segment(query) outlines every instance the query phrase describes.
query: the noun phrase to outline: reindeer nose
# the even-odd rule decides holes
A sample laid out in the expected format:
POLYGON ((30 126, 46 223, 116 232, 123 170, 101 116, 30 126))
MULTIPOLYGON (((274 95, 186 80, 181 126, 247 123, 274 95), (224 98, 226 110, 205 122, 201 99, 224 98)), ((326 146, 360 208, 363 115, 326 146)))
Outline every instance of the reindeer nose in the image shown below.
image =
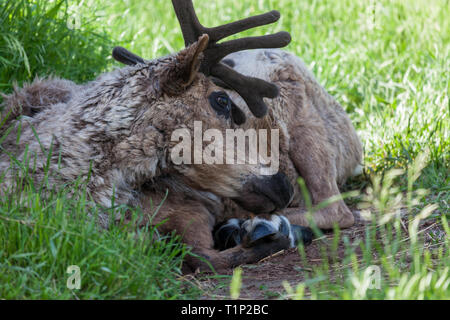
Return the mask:
POLYGON ((245 209, 257 214, 266 213, 271 213, 277 210, 286 208, 290 203, 293 197, 294 190, 286 176, 281 172, 271 176, 257 176, 246 182, 243 187, 242 194, 238 197, 232 199, 245 209))
POLYGON ((272 201, 277 209, 283 209, 287 207, 290 203, 293 197, 294 191, 293 187, 284 173, 280 172, 274 175, 265 177, 256 183, 255 184, 255 191, 263 195, 272 201))

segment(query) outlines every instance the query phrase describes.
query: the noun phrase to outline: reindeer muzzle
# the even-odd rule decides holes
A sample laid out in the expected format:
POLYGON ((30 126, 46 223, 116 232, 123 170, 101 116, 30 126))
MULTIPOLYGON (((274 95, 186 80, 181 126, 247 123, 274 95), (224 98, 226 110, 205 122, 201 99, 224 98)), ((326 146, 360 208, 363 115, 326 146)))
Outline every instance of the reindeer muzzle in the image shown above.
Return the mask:
POLYGON ((236 202, 244 208, 256 214, 265 213, 270 213, 287 207, 293 198, 294 190, 291 184, 287 178, 283 173, 280 172, 274 175, 258 177, 253 178, 244 185, 242 196, 234 199, 236 202))

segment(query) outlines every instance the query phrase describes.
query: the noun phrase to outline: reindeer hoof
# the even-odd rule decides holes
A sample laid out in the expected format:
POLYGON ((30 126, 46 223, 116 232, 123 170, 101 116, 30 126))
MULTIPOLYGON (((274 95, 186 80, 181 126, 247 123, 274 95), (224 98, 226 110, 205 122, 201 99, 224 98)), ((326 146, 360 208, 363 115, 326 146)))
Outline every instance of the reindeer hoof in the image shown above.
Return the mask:
POLYGON ((274 241, 280 237, 284 237, 288 239, 291 247, 295 247, 301 240, 306 245, 310 244, 312 240, 312 231, 308 228, 295 225, 291 225, 286 217, 278 215, 272 215, 270 220, 257 217, 244 221, 241 226, 241 238, 245 245, 249 246, 253 246, 261 242, 267 242, 274 241))
POLYGON ((228 249, 236 246, 242 243, 246 247, 252 247, 265 242, 270 242, 277 241, 282 237, 289 239, 289 247, 294 247, 301 242, 305 245, 309 245, 312 241, 313 235, 311 228, 290 224, 286 217, 277 215, 272 215, 270 220, 258 217, 246 220, 235 219, 231 219, 217 228, 214 234, 215 247, 220 250, 228 249))
POLYGON ((260 223, 256 224, 250 232, 248 232, 247 237, 247 243, 252 246, 260 242, 265 240, 269 240, 278 233, 278 231, 274 226, 269 223, 265 221, 261 221, 260 223))
POLYGON ((223 250, 231 248, 241 243, 241 225, 244 220, 234 219, 229 219, 226 223, 221 225, 214 233, 214 238, 216 249, 223 250))

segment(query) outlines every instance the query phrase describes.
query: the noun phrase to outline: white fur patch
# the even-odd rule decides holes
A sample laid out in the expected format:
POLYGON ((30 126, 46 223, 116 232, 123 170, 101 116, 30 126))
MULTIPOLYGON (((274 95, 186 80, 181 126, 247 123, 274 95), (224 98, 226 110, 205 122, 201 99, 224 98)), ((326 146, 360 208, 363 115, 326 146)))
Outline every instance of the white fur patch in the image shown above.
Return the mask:
POLYGON ((295 240, 294 235, 292 231, 291 225, 287 218, 284 216, 279 216, 281 220, 283 220, 289 227, 289 234, 290 246, 291 248, 295 247, 295 240))

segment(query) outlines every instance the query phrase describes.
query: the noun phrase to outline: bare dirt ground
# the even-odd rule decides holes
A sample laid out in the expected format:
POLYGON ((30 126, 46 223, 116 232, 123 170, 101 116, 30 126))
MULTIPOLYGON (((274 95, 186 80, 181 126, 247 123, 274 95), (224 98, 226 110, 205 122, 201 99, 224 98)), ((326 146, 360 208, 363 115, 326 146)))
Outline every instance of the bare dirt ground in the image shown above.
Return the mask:
MULTIPOLYGON (((331 248, 334 236, 332 232, 326 232, 322 238, 312 240, 312 244, 305 248, 305 255, 303 259, 296 248, 281 251, 254 264, 242 265, 242 283, 240 299, 275 299, 286 293, 283 283, 286 281, 295 289, 297 285, 305 279, 305 274, 312 271, 315 265, 322 265, 324 261, 324 256, 329 258, 331 268, 350 268, 350 264, 345 264, 344 260, 345 254, 345 250, 349 250, 341 240, 346 237, 351 245, 359 242, 365 238, 366 228, 370 225, 359 218, 353 227, 345 230, 341 230, 341 239, 334 253, 334 263, 332 259, 333 254, 331 248), (304 264, 307 260, 307 266, 304 264)), ((230 296, 229 289, 230 278, 224 280, 223 278, 206 277, 203 275, 197 275, 192 278, 204 292, 203 299, 229 299, 230 296)), ((419 232, 423 233, 436 232, 441 232, 435 223, 430 221, 425 221, 420 225, 419 232)), ((402 221, 402 231, 405 237, 409 236, 406 228, 407 218, 405 217, 402 221)), ((353 249, 359 259, 361 255, 361 250, 356 245, 353 249)), ((220 274, 230 276, 233 274, 233 270, 228 270, 220 274)), ((330 270, 331 278, 334 270, 330 270)))

